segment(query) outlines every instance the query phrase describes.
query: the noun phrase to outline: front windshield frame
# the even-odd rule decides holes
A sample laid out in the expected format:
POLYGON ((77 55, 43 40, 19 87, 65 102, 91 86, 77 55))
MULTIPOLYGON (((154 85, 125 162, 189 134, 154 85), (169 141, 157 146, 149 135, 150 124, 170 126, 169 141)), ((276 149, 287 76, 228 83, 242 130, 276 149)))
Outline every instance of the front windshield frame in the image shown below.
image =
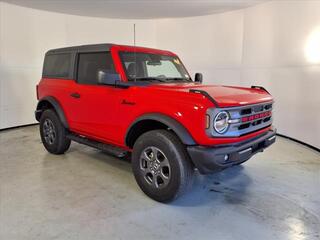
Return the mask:
MULTIPOLYGON (((119 55, 126 78, 128 82, 143 81, 156 81, 160 83, 164 83, 185 82, 192 82, 190 75, 187 70, 178 56, 174 55, 165 54, 148 52, 123 51, 119 51, 119 55), (127 67, 125 63, 125 62, 129 62, 124 60, 125 54, 129 54, 133 56, 135 58, 139 58, 139 55, 149 55, 162 58, 163 57, 168 59, 172 58, 172 60, 171 61, 176 68, 177 72, 179 72, 180 76, 178 77, 169 77, 163 76, 165 77, 145 76, 140 77, 134 76, 136 77, 131 77, 129 76, 127 67)), ((144 71, 148 71, 145 68, 144 71)), ((145 62, 145 67, 147 67, 145 62)))

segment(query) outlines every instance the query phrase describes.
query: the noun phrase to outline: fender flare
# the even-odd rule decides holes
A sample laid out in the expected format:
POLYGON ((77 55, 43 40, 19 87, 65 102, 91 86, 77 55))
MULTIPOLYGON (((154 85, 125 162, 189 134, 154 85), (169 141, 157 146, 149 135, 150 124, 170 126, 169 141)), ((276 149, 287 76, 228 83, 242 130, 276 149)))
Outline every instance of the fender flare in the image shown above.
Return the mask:
POLYGON ((196 145, 195 141, 189 132, 183 125, 173 118, 163 114, 157 113, 151 113, 140 116, 134 122, 130 124, 129 128, 127 130, 125 137, 125 142, 128 147, 130 145, 129 140, 131 133, 132 130, 136 124, 142 121, 147 120, 152 120, 157 121, 167 126, 176 134, 185 145, 196 145))
POLYGON ((35 112, 35 116, 37 121, 40 121, 40 119, 44 109, 43 110, 42 106, 45 102, 49 102, 53 107, 62 123, 64 127, 68 129, 69 127, 69 125, 67 121, 63 110, 60 104, 57 99, 51 96, 47 96, 39 100, 38 105, 37 103, 37 108, 35 112))

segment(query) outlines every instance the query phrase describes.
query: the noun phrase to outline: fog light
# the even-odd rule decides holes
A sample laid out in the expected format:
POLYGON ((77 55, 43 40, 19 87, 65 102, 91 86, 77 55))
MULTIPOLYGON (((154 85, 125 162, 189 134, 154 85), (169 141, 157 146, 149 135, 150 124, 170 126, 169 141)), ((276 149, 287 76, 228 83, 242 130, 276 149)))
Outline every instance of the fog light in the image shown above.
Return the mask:
POLYGON ((229 155, 225 155, 224 158, 225 162, 226 161, 229 159, 229 155))

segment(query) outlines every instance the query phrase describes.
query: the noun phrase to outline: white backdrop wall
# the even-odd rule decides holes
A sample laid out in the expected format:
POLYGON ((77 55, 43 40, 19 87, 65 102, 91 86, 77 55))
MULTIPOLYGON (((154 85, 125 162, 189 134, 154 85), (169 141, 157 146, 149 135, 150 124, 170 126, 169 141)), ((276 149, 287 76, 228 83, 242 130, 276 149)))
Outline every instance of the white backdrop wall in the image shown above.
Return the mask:
POLYGON ((257 85, 265 86, 275 97, 275 123, 279 133, 298 139, 320 148, 320 1, 272 1, 245 9, 211 16, 176 19, 157 20, 157 47, 175 50, 181 56, 191 73, 200 72, 204 73, 204 82, 209 83, 246 86, 257 85))
POLYGON ((243 11, 235 11, 227 13, 206 16, 174 19, 169 19, 157 20, 157 46, 160 48, 169 49, 175 52, 180 56, 192 75, 196 72, 203 72, 205 83, 226 84, 226 85, 239 84, 240 80, 240 69, 242 62, 243 28, 243 11))
POLYGON ((34 122, 33 111, 36 105, 35 86, 41 75, 43 56, 46 50, 57 47, 89 43, 112 42, 124 44, 132 44, 132 24, 137 23, 137 41, 138 45, 167 49, 178 53, 192 74, 202 71, 206 83, 249 86, 253 85, 264 85, 274 96, 276 101, 275 108, 275 123, 280 133, 302 140, 319 148, 320 144, 320 31, 320 1, 272 1, 246 9, 220 14, 187 18, 151 20, 118 20, 93 18, 60 14, 26 8, 0 2, 0 129, 34 122))
POLYGON ((5 3, 0 1, 0 129, 27 124, 34 123, 34 110, 37 102, 36 97, 35 87, 41 76, 44 53, 49 49, 74 45, 112 42, 133 45, 133 24, 136 23, 137 39, 140 45, 154 47, 155 45, 155 22, 152 20, 127 20, 96 18, 85 17, 68 15, 32 9, 5 3))

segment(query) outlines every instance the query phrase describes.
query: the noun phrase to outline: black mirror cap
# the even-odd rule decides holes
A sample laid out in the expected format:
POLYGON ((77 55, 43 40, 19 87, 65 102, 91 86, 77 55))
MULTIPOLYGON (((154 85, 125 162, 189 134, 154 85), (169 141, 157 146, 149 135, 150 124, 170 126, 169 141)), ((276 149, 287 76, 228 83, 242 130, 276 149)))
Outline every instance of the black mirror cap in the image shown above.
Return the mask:
POLYGON ((117 82, 119 82, 121 79, 120 75, 116 73, 111 73, 107 70, 99 70, 97 74, 98 76, 98 83, 104 85, 113 85, 115 86, 117 82))
POLYGON ((203 77, 202 73, 196 73, 195 76, 195 82, 202 83, 203 81, 203 77))

